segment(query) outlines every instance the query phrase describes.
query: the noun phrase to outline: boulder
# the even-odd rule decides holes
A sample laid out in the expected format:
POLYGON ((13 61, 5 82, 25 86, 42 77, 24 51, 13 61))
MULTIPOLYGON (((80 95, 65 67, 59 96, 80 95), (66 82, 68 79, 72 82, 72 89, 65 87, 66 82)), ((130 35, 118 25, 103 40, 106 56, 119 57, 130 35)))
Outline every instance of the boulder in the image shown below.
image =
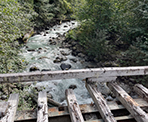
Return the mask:
POLYGON ((40 71, 38 67, 34 66, 30 68, 29 71, 31 72, 36 71, 40 71))
POLYGON ((67 70, 71 68, 71 65, 70 64, 62 63, 60 66, 61 69, 63 70, 67 70))

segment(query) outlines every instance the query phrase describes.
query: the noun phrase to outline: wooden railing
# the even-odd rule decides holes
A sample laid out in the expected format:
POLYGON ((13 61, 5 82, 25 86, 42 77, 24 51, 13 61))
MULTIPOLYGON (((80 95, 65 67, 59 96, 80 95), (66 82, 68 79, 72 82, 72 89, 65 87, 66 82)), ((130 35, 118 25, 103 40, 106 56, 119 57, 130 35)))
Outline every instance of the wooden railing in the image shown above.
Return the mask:
POLYGON ((138 67, 116 67, 102 68, 84 69, 69 70, 65 71, 54 71, 42 72, 36 71, 38 72, 22 73, 18 73, 4 74, 0 74, 0 83, 11 83, 20 82, 37 81, 43 81, 52 80, 65 79, 80 78, 84 79, 85 78, 97 78, 97 81, 100 82, 107 80, 108 78, 105 77, 110 77, 125 76, 142 75, 148 75, 148 66, 140 66, 138 67))
MULTIPOLYGON (((144 75, 148 75, 148 66, 141 66, 137 67, 117 67, 86 69, 82 69, 63 71, 58 71, 40 72, 22 73, 4 74, 0 74, 0 83, 14 83, 18 82, 39 81, 46 81, 62 79, 82 78, 82 79, 86 78, 86 87, 94 101, 102 118, 105 122, 116 122, 116 120, 114 117, 105 100, 101 93, 98 90, 94 84, 94 82, 108 82, 108 86, 120 101, 131 114, 138 122, 148 122, 148 116, 146 112, 142 110, 138 104, 117 84, 113 82, 110 82, 115 80, 117 76, 123 76, 144 75)), ((18 98, 19 100, 18 94, 12 94, 7 102, 0 103, 0 112, 1 116, 0 121, 4 122, 8 121, 13 122, 18 102, 18 98)), ((75 96, 72 90, 68 88, 65 92, 66 98, 67 98, 68 108, 72 122, 84 122, 84 120, 75 96)), ((48 122, 48 108, 47 103, 46 92, 40 92, 38 96, 38 105, 37 122, 48 122)), ((145 98, 147 101, 148 95, 148 89, 142 86, 136 84, 135 88, 136 90, 142 97, 145 96, 144 100, 145 98)))

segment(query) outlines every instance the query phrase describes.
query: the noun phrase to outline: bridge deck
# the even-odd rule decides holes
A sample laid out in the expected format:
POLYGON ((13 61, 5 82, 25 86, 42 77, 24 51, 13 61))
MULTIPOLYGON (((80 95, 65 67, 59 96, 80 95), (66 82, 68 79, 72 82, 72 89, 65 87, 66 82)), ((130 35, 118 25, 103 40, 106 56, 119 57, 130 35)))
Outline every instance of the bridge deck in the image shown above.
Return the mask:
MULTIPOLYGON (((24 73, 12 74, 0 74, 0 82, 3 83, 25 82, 29 81, 33 81, 40 80, 38 81, 47 80, 77 78, 86 78, 86 87, 92 98, 94 102, 88 105, 78 105, 76 98, 72 89, 66 89, 65 95, 67 99, 68 107, 60 106, 56 108, 54 107, 48 109, 47 102, 47 97, 45 92, 40 92, 38 98, 38 106, 37 111, 27 111, 27 113, 23 112, 19 112, 23 115, 17 114, 14 121, 26 121, 31 122, 35 121, 40 122, 44 122, 49 120, 51 122, 85 122, 83 121, 90 122, 144 122, 148 122, 148 102, 147 104, 148 98, 148 89, 141 85, 137 84, 133 87, 139 96, 143 99, 134 99, 125 92, 118 84, 114 82, 117 76, 143 75, 148 75, 148 67, 123 67, 121 68, 106 68, 90 69, 86 69, 66 71, 60 71, 40 72, 28 73, 22 74, 24 73), (97 90, 96 82, 102 82, 106 81, 109 88, 115 95, 118 101, 107 102, 104 98, 98 88, 97 90), (91 118, 91 114, 93 117, 91 118)), ((9 99, 5 106, 0 106, 0 122, 4 122, 8 121, 13 122, 17 107, 18 103, 18 94, 11 94, 9 99)))

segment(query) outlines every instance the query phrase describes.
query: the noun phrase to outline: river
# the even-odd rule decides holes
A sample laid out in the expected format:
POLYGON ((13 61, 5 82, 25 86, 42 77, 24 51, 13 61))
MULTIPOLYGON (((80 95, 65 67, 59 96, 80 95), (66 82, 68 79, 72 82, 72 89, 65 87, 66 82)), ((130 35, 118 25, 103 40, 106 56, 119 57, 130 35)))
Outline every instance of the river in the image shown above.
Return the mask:
MULTIPOLYGON (((83 59, 71 55, 71 50, 70 50, 67 48, 60 48, 60 43, 52 44, 51 45, 50 40, 57 39, 59 39, 58 41, 61 41, 59 35, 62 37, 71 29, 75 28, 78 26, 78 22, 74 21, 70 21, 72 22, 67 22, 63 23, 60 25, 56 25, 48 30, 32 37, 28 40, 26 46, 25 45, 22 49, 22 56, 25 57, 26 61, 29 62, 24 72, 29 72, 29 71, 31 67, 37 67, 40 71, 44 69, 53 71, 56 70, 61 70, 60 66, 62 62, 63 63, 69 64, 71 65, 71 69, 78 69, 85 68, 88 63, 86 62, 82 62, 83 59), (54 63, 54 61, 57 56, 61 56, 61 50, 67 53, 69 53, 64 61, 58 63, 54 63), (71 60, 75 58, 75 62, 71 60)), ((65 80, 55 80, 51 81, 37 82, 36 84, 32 84, 32 87, 45 87, 45 89, 43 90, 47 91, 47 94, 52 94, 54 100, 63 104, 66 104, 65 95, 65 89, 69 88, 72 85, 78 87, 74 89, 74 92, 78 101, 79 104, 90 103, 91 103, 92 100, 89 95, 85 87, 85 81, 84 81, 81 79, 67 79, 65 80)))

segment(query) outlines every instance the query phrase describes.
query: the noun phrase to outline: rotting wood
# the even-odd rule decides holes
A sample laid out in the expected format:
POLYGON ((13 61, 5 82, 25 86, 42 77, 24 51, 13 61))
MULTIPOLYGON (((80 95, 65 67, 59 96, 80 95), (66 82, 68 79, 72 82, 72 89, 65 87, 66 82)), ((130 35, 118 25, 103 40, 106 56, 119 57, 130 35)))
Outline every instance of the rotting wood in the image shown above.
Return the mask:
POLYGON ((11 94, 8 100, 9 106, 8 110, 5 116, 0 119, 0 122, 14 122, 16 112, 18 104, 19 98, 19 94, 11 94))
POLYGON ((134 87, 134 89, 136 92, 137 93, 145 100, 148 102, 148 89, 142 85, 140 84, 136 84, 134 87))
MULTIPOLYGON (((48 110, 48 114, 49 120, 50 122, 50 118, 55 118, 59 117, 68 116, 69 114, 67 106, 63 106, 63 110, 61 111, 60 112, 58 107, 50 107, 48 110)), ((36 120, 36 111, 34 110, 30 110, 28 111, 22 111, 18 112, 16 117, 15 121, 19 121, 32 120, 32 119, 36 120), (23 113, 25 114, 22 114, 23 113)), ((81 109, 82 114, 94 113, 98 112, 98 110, 95 106, 94 104, 81 104, 83 105, 79 105, 80 107, 80 111, 81 109)), ((116 101, 110 101, 108 102, 107 103, 108 107, 109 105, 110 110, 115 111, 117 110, 119 113, 122 113, 122 109, 123 111, 125 108, 122 104, 118 105, 116 101)), ((139 99, 134 99, 140 106, 140 107, 144 108, 144 109, 148 107, 148 105, 146 101, 141 98, 137 98, 139 99)), ((121 120, 125 119, 126 120, 131 119, 134 117, 130 116, 131 117, 127 116, 119 116, 114 118, 117 120, 121 120)), ((104 120, 100 121, 103 122, 103 121, 104 120)))
POLYGON ((1 101, 3 102, 0 102, 0 118, 5 116, 9 106, 9 103, 5 101, 1 101))
MULTIPOLYGON (((58 106, 56 107, 63 106, 58 102, 57 102, 54 100, 50 98, 47 98, 47 102, 48 106, 53 106, 51 105, 56 106, 58 106)), ((29 93, 31 98, 37 103, 37 99, 38 99, 37 95, 33 94, 34 93, 29 93)))
POLYGON ((47 101, 47 97, 46 92, 39 92, 38 97, 38 107, 37 118, 37 122, 48 122, 48 110, 47 101))
POLYGON ((70 70, 66 71, 57 71, 39 72, 21 73, 4 74, 0 74, 0 83, 9 83, 20 82, 37 81, 42 81, 53 80, 64 79, 81 78, 83 79, 87 77, 94 77, 98 78, 107 77, 126 76, 139 75, 147 75, 148 73, 148 66, 140 66, 138 67, 115 67, 103 68, 85 69, 70 70))
POLYGON ((108 83, 108 86, 111 90, 116 96, 125 107, 138 122, 148 122, 148 116, 139 106, 124 90, 116 83, 110 83, 112 82, 108 83))
POLYGON ((90 85, 86 83, 86 87, 90 94, 98 109, 101 115, 103 120, 106 122, 116 122, 116 120, 115 120, 113 115, 108 106, 104 98, 101 93, 97 90, 96 86, 92 85, 90 85))
POLYGON ((74 122, 84 122, 84 120, 82 114, 80 110, 79 104, 78 104, 75 96, 72 89, 67 89, 65 92, 67 100, 69 113, 70 113, 71 121, 74 122))

